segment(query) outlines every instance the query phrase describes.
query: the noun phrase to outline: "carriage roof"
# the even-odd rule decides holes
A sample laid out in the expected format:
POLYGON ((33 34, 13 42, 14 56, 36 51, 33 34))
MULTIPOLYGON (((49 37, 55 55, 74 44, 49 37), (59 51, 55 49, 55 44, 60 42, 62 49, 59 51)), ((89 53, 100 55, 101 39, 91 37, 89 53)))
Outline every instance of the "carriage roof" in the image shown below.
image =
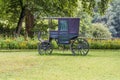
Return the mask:
MULTIPOLYGON (((74 17, 44 17, 40 18, 43 19, 54 20, 52 19, 58 20, 58 31, 62 30, 61 29, 61 27, 67 28, 67 30, 69 33, 79 33, 79 28, 80 18, 74 17)), ((67 31, 66 30, 63 29, 63 31, 67 31)))

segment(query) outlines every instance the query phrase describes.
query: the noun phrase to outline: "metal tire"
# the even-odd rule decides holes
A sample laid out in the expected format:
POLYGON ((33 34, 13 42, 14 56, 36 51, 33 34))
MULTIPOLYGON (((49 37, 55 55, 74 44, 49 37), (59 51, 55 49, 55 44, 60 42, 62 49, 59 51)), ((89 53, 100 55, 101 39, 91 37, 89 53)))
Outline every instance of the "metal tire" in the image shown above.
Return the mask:
POLYGON ((52 45, 48 42, 41 42, 43 43, 38 43, 38 51, 40 55, 46 55, 44 54, 49 55, 51 54, 53 50, 52 45))
POLYGON ((80 38, 75 39, 73 42, 72 42, 70 47, 73 54, 74 55, 80 55, 84 56, 88 54, 89 50, 89 45, 87 41, 87 40, 80 38))

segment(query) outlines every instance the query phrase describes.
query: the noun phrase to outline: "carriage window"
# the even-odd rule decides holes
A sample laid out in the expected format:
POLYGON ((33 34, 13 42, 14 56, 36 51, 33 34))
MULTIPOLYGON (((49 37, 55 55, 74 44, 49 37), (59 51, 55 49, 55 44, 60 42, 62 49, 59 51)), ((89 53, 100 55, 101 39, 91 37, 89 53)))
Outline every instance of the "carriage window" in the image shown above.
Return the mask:
POLYGON ((66 20, 60 20, 59 29, 61 31, 68 31, 68 24, 66 20))

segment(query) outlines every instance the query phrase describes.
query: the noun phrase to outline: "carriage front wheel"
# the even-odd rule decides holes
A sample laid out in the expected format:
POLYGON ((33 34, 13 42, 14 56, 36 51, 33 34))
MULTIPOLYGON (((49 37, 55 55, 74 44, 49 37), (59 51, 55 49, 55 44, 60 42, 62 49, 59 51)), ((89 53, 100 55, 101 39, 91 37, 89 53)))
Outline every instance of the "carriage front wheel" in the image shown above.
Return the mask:
POLYGON ((38 43, 38 51, 40 55, 42 55, 47 54, 45 55, 49 54, 50 55, 52 53, 53 49, 51 43, 47 42, 41 42, 43 43, 38 43))
POLYGON ((75 55, 79 55, 79 54, 83 56, 87 55, 89 51, 89 45, 87 41, 87 40, 80 38, 78 38, 74 40, 71 44, 71 50, 74 56, 75 55))

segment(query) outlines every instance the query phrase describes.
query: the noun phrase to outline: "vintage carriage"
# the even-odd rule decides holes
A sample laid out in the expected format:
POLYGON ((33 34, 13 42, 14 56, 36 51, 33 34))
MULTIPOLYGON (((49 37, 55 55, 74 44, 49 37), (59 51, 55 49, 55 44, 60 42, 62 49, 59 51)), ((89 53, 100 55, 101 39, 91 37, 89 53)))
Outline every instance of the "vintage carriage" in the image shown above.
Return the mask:
POLYGON ((52 43, 50 42, 54 39, 59 46, 59 44, 66 45, 70 45, 70 49, 73 55, 80 55, 78 54, 83 55, 87 55, 87 54, 89 51, 89 45, 86 39, 82 38, 79 37, 79 28, 80 18, 45 18, 50 20, 53 19, 59 20, 58 21, 58 29, 57 31, 49 30, 49 36, 48 40, 41 40, 40 35, 41 35, 39 32, 38 37, 38 38, 40 42, 39 44, 38 42, 38 50, 39 54, 51 54, 53 50, 52 43))

